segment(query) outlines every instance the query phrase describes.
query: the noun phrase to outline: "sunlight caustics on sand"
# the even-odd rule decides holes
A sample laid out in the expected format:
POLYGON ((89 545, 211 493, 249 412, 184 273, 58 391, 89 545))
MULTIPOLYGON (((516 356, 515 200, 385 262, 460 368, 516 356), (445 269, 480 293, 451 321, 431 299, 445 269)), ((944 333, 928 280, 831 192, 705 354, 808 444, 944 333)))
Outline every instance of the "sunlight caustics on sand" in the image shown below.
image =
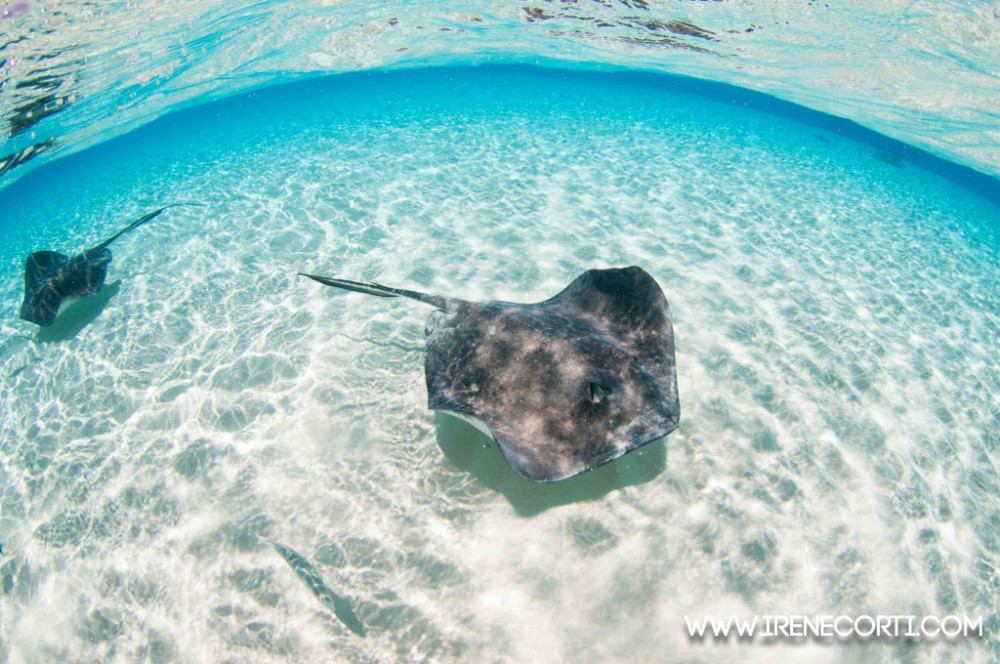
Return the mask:
POLYGON ((117 243, 104 298, 86 321, 45 336, 12 314, 0 318, 0 541, 0 652, 13 662, 41 661, 711 661, 723 656, 764 663, 785 652, 813 661, 987 661, 997 656, 998 475, 1000 208, 898 156, 811 125, 620 78, 520 69, 444 69, 334 78, 266 90, 165 117, 139 131, 40 168, 0 193, 4 214, 0 291, 7 313, 19 306, 24 255, 41 246, 84 247, 149 209, 184 199, 206 205, 173 209, 117 243), (393 301, 333 292, 294 275, 307 270, 480 300, 540 301, 585 269, 639 264, 660 282, 673 312, 682 418, 671 437, 569 482, 542 489, 512 475, 489 440, 465 424, 427 410, 422 363, 426 312, 393 301), (688 641, 684 615, 959 613, 987 616, 988 637, 959 643, 741 646, 688 641), (261 536, 306 557, 331 591, 348 599, 368 634, 362 640, 334 618, 261 536))

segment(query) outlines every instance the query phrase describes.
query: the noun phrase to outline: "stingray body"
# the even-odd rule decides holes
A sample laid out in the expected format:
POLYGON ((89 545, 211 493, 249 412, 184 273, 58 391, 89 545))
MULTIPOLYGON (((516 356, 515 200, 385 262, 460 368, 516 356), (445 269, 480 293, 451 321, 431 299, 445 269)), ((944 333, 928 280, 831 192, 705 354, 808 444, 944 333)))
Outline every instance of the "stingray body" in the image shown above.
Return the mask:
POLYGON ((108 246, 120 236, 149 221, 170 207, 191 204, 180 203, 160 208, 144 215, 105 241, 73 257, 49 250, 34 252, 27 258, 25 266, 25 292, 20 311, 20 318, 47 328, 54 322, 62 305, 68 301, 96 294, 103 285, 112 256, 108 246))
POLYGON ((671 318, 668 303, 656 280, 639 267, 586 271, 553 298, 539 303, 473 302, 333 278, 305 275, 326 285, 383 297, 409 297, 437 307, 428 321, 425 369, 429 407, 483 422, 515 473, 529 480, 545 482, 571 478, 670 433, 679 425, 679 408, 671 318))

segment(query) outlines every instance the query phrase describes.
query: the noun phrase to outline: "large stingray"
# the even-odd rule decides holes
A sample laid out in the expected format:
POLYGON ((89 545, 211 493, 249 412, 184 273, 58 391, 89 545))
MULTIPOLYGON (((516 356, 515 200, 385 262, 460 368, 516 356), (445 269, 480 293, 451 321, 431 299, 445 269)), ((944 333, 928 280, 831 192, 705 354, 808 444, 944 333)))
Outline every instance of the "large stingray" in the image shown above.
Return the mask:
POLYGON ((428 320, 425 368, 429 407, 482 422, 515 472, 526 479, 542 482, 561 480, 585 472, 670 433, 679 425, 679 411, 672 324, 667 300, 654 278, 638 267, 586 271, 553 298, 539 303, 475 302, 321 276, 302 274, 326 285, 382 297, 408 297, 438 308, 428 320))
POLYGON ((167 209, 179 205, 198 205, 190 203, 175 203, 147 213, 108 239, 72 258, 58 252, 45 250, 32 253, 25 262, 25 294, 20 310, 20 318, 44 327, 53 325, 61 306, 72 300, 97 294, 103 284, 112 255, 107 247, 120 236, 151 220, 167 209))

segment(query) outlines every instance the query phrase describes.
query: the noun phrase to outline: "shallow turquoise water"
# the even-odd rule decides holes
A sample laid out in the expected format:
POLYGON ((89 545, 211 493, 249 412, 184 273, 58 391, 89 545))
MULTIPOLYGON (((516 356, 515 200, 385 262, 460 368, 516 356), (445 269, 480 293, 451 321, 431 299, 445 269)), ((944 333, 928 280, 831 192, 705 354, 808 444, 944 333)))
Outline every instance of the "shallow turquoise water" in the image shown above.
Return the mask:
POLYGON ((893 144, 857 141, 845 125, 801 112, 779 116, 744 107, 745 98, 677 93, 677 80, 536 70, 446 68, 337 77, 261 91, 166 117, 136 132, 39 168, 0 192, 3 217, 0 372, 3 389, 0 525, 0 651, 10 661, 707 661, 737 657, 746 661, 989 661, 997 656, 998 470, 999 207, 954 180, 947 166, 893 144), (541 488, 514 477, 484 436, 426 408, 421 356, 426 309, 336 293, 294 277, 300 269, 473 298, 541 301, 586 268, 640 264, 659 280, 674 311, 682 426, 664 441, 573 481, 541 488), (960 643, 748 646, 688 642, 683 616, 710 614, 983 614, 990 636, 960 643), (204 208, 175 208, 116 244, 108 282, 121 282, 87 326, 46 333, 15 319, 25 254, 40 247, 87 247, 150 208, 178 200, 202 201, 204 208), (309 558, 334 592, 347 596, 369 632, 364 640, 349 634, 256 534, 284 543, 309 558))

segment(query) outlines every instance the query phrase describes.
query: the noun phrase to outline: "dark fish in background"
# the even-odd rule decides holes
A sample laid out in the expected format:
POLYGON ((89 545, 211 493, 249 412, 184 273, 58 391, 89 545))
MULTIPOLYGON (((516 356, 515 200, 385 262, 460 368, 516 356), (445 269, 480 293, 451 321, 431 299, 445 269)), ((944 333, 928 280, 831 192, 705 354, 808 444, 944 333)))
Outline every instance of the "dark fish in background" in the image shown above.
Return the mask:
POLYGON ((336 594, 328 588, 319 574, 309 561, 292 549, 284 545, 261 538, 261 541, 270 546, 280 554, 294 571, 299 578, 303 580, 315 596, 353 633, 363 638, 366 634, 366 630, 364 626, 355 614, 348 600, 336 594))

